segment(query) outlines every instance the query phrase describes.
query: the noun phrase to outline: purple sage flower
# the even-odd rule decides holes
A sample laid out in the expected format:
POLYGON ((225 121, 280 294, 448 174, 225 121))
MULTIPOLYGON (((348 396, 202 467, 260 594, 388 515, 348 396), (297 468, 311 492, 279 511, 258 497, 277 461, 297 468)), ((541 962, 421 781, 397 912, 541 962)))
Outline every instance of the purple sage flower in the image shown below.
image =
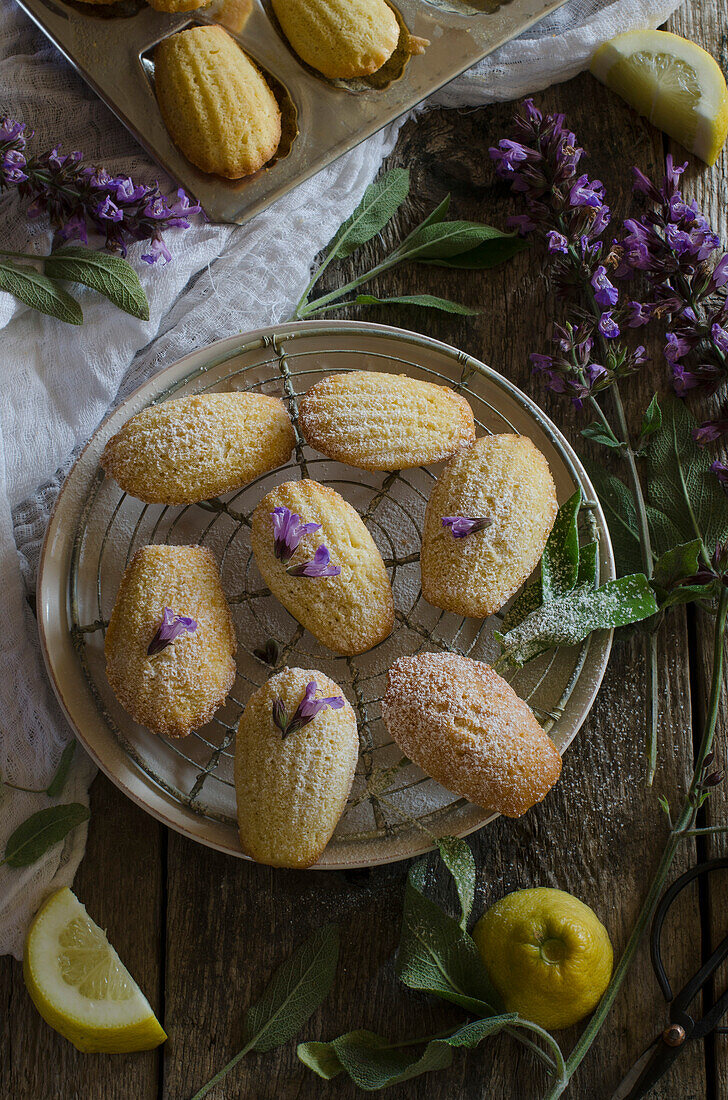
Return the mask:
POLYGON ((457 539, 461 539, 485 529, 493 524, 493 519, 489 517, 448 516, 442 518, 442 526, 450 529, 452 536, 457 539))
POLYGON ((722 488, 728 493, 728 467, 724 462, 717 460, 711 464, 711 470, 716 476, 722 488))
POLYGON ((568 254, 568 242, 565 236, 561 233, 555 230, 550 230, 544 235, 546 236, 548 251, 552 255, 557 253, 568 254))
POLYGON ((148 656, 154 656, 161 652, 181 635, 186 632, 194 632, 197 628, 198 624, 193 618, 176 614, 171 608, 165 607, 161 623, 147 649, 148 656))
POLYGON ((308 534, 321 529, 321 525, 317 523, 310 523, 302 524, 300 515, 292 512, 285 506, 277 506, 271 513, 274 535, 274 549, 275 557, 283 562, 287 562, 291 559, 303 537, 308 534))
POLYGON ((317 548, 313 560, 305 562, 295 566, 289 566, 287 572, 292 576, 308 578, 331 577, 337 576, 342 572, 339 566, 330 564, 330 553, 327 547, 322 544, 317 548))
POLYGON ((606 268, 602 265, 599 265, 591 278, 591 285, 595 292, 594 296, 597 304, 603 309, 615 306, 618 300, 619 293, 607 276, 606 268))
POLYGON ((706 421, 697 428, 693 430, 693 439, 701 446, 705 446, 710 443, 715 442, 727 435, 728 435, 728 419, 722 418, 706 421))
POLYGON ((612 316, 612 310, 602 313, 598 323, 598 329, 605 338, 610 339, 616 339, 620 334, 620 329, 617 323, 612 316))
POLYGON ((272 713, 273 722, 281 732, 283 739, 298 731, 313 720, 319 712, 327 707, 334 709, 339 709, 344 706, 345 700, 341 697, 315 698, 318 687, 316 680, 312 680, 307 684, 304 695, 293 714, 290 718, 286 715, 282 699, 277 696, 273 704, 272 713))

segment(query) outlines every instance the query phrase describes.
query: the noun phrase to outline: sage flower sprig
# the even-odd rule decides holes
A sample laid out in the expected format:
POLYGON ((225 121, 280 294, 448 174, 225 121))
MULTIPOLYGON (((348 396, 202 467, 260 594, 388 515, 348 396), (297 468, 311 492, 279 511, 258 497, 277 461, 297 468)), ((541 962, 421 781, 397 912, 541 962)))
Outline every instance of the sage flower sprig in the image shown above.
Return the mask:
POLYGON ((147 655, 151 657, 157 655, 165 649, 181 635, 186 632, 192 633, 197 629, 198 623, 192 617, 176 614, 170 607, 165 607, 162 620, 147 649, 147 655))
POLYGON ((295 711, 290 717, 286 714, 283 702, 280 697, 276 697, 272 710, 273 722, 280 731, 283 739, 293 733, 297 732, 308 724, 325 708, 338 709, 344 706, 344 698, 338 697, 315 698, 318 687, 317 681, 313 680, 307 684, 304 694, 295 711))
POLYGON ((54 231, 53 250, 49 256, 0 250, 0 288, 37 310, 70 324, 81 324, 84 318, 79 304, 64 287, 64 282, 81 283, 106 297, 119 308, 144 321, 150 317, 148 301, 134 269, 124 260, 130 243, 149 242, 141 258, 150 265, 168 263, 172 257, 163 235, 172 229, 190 228, 190 218, 202 211, 180 188, 175 199, 165 197, 157 185, 140 184, 125 176, 113 176, 102 167, 85 163, 81 151, 62 153, 59 146, 40 154, 31 154, 27 146, 32 134, 24 123, 5 117, 0 119, 0 193, 12 189, 29 202, 27 213, 31 219, 47 216, 54 231), (104 251, 88 247, 90 235, 102 238, 104 251))
POLYGON ((448 516, 442 518, 442 527, 449 528, 453 537, 457 539, 461 539, 485 529, 492 525, 493 519, 489 517, 448 516))

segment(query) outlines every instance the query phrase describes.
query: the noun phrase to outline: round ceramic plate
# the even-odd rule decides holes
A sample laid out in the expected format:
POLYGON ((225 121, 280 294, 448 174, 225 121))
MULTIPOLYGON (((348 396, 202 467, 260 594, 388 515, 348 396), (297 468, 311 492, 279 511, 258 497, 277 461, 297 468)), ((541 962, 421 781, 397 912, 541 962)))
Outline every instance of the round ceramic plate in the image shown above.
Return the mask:
MULTIPOLYGON (((528 435, 548 459, 561 503, 579 486, 592 507, 583 512, 599 542, 599 581, 615 576, 607 526, 584 470, 563 436, 528 397, 491 369, 454 348, 416 334, 384 326, 347 322, 288 323, 225 340, 186 356, 141 387, 107 419, 88 444, 65 482, 48 529, 39 572, 38 607, 43 652, 54 688, 71 725, 94 760, 123 791, 156 818, 194 839, 239 857, 232 764, 236 723, 249 695, 284 664, 321 669, 341 686, 357 712, 361 743, 360 762, 347 808, 317 868, 346 869, 396 861, 430 849, 436 835, 467 835, 496 816, 448 792, 404 758, 379 716, 387 670, 397 656, 425 650, 456 651, 478 659, 494 660, 501 615, 484 620, 463 619, 430 606, 421 595, 418 557, 425 506, 438 468, 421 468, 393 473, 371 473, 333 462, 299 443, 292 461, 226 497, 184 507, 147 506, 127 495, 98 466, 105 442, 133 415, 150 404, 192 393, 248 390, 281 396, 296 424, 297 398, 328 373, 352 370, 399 372, 458 389, 472 405, 478 433, 513 432, 528 435), (182 741, 166 740, 135 724, 116 701, 104 673, 104 634, 124 569, 139 546, 154 542, 208 545, 220 564, 224 589, 233 611, 239 644, 237 681, 227 702, 208 725, 182 741), (257 571, 250 548, 250 517, 257 502, 274 484, 306 475, 335 488, 360 511, 379 547, 391 577, 397 611, 394 633, 374 649, 356 658, 336 657, 303 629, 270 595, 257 571), (272 638, 278 646, 274 665, 254 654, 272 638)), ((563 752, 581 726, 602 680, 612 636, 605 630, 579 646, 550 652, 515 673, 511 681, 563 752)))

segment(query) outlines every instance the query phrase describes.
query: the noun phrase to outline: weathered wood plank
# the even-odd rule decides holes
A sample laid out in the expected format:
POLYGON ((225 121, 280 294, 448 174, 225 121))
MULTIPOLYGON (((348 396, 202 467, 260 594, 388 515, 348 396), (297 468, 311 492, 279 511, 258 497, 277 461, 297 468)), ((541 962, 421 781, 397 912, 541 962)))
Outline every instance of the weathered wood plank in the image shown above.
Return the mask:
MULTIPOLYGON (((405 867, 372 871, 358 886, 324 874, 279 872, 238 864, 172 836, 169 853, 169 905, 166 1000, 171 1040, 166 1052, 164 1096, 172 1100, 188 1094, 232 1056, 240 1040, 240 1012, 262 988, 270 972, 316 924, 332 917, 342 920, 345 944, 342 965, 333 995, 304 1031, 307 1038, 326 1038, 360 1025, 397 1037, 433 1031, 458 1018, 451 1008, 410 994, 397 984, 391 961, 397 937, 405 867)), ((615 650, 604 689, 585 728, 566 756, 563 779, 544 804, 517 823, 501 820, 472 839, 479 871, 478 904, 482 908, 513 888, 543 884, 569 889, 594 907, 606 923, 618 948, 624 943, 659 855, 666 827, 654 793, 643 789, 642 645, 636 640, 615 650)), ((370 287, 374 294, 443 293, 484 309, 480 317, 470 319, 383 307, 363 312, 365 318, 422 330, 481 357, 533 394, 572 438, 577 438, 577 416, 531 380, 527 352, 544 347, 554 304, 546 294, 538 263, 529 255, 491 273, 461 273, 422 267, 384 276, 370 287)), ((414 204, 398 219, 397 230, 452 191, 454 215, 503 225, 514 201, 493 180, 485 150, 508 128, 510 106, 468 113, 434 112, 407 126, 389 163, 412 168, 414 204)), ((617 100, 585 76, 539 97, 546 109, 567 110, 572 127, 592 153, 588 168, 606 182, 614 206, 624 214, 629 197, 628 165, 633 160, 654 171, 661 153, 661 140, 617 100)), ((605 1029, 574 1084, 571 1095, 590 1099, 607 1097, 628 1066, 663 1023, 665 1012, 644 951, 605 1029)), ((477 1054, 457 1058, 452 1069, 388 1091, 393 1100, 497 1097, 507 1100, 537 1098, 543 1080, 530 1057, 506 1039, 477 1054)), ((685 780, 692 750, 684 620, 678 612, 664 638, 660 662, 664 699, 663 755, 656 789, 674 801, 685 780)), ((345 1081, 326 1086, 297 1063, 292 1046, 246 1060, 217 1095, 274 1098, 335 1096, 347 1100, 359 1094, 345 1081)), ((694 1049, 681 1058, 654 1096, 695 1100, 706 1095, 701 1051, 694 1049)), ((695 904, 684 913, 684 927, 667 929, 666 948, 678 980, 692 963, 686 943, 699 933, 695 904)), ((325 289, 338 285, 381 254, 376 241, 343 265, 330 269, 325 289)), ((629 411, 642 411, 652 393, 645 377, 630 385, 629 411)))
MULTIPOLYGON (((104 776, 99 776, 92 787, 91 816, 87 853, 72 887, 95 921, 107 930, 109 938, 156 1010, 161 1010, 162 827, 128 800, 104 776)), ((82 1054, 49 1027, 37 1013, 24 987, 21 965, 5 956, 0 962, 0 1096, 20 1100, 91 1100, 157 1100, 160 1056, 158 1052, 117 1056, 82 1054)))
MULTIPOLYGON (((695 198, 721 236, 724 246, 728 243, 725 214, 728 191, 728 155, 724 150, 714 169, 707 169, 694 158, 686 158, 682 149, 672 142, 670 147, 678 163, 685 159, 691 160, 683 181, 687 198, 695 198)), ((669 29, 697 42, 714 55, 725 73, 728 60, 728 41, 725 30, 728 11, 726 0, 715 0, 711 4, 696 8, 686 5, 678 9, 668 24, 669 29)), ((728 932, 728 871, 713 874, 707 889, 709 910, 703 945, 704 957, 728 932)), ((694 653, 695 675, 700 691, 696 728, 701 730, 709 689, 709 671, 712 663, 713 623, 709 616, 699 615, 694 617, 697 644, 694 653)), ((728 1096, 728 1037, 718 1034, 706 1042, 706 1054, 716 1100, 725 1100, 728 1096)), ((724 783, 711 797, 704 824, 728 824, 728 791, 724 783)), ((726 716, 727 696, 724 689, 721 706, 722 718, 718 726, 716 742, 716 767, 725 768, 728 731, 726 716)), ((702 859, 728 855, 728 837, 722 835, 700 842, 698 850, 702 859)), ((693 406, 698 414, 713 415, 725 402, 725 394, 693 406)), ((718 995, 728 986, 728 968, 724 967, 716 977, 713 990, 718 995)))

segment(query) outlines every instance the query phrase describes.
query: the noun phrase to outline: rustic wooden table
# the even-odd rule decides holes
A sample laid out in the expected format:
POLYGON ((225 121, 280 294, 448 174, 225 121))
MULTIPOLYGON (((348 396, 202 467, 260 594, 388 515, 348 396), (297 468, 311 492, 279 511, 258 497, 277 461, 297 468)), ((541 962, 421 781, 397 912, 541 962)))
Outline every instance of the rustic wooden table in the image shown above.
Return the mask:
MULTIPOLYGON (((438 1031, 459 1016, 445 1004, 414 995, 398 984, 393 967, 407 864, 345 875, 277 871, 224 857, 164 829, 99 776, 93 787, 88 849, 74 887, 148 995, 170 1037, 156 1052, 129 1056, 81 1055, 42 1022, 26 994, 19 964, 0 958, 0 1097, 18 1100, 185 1100, 239 1049, 243 1009, 266 984, 271 970, 322 921, 336 919, 344 929, 342 957, 334 992, 305 1029, 305 1037, 327 1038, 361 1025, 399 1037, 438 1031)), ((619 951, 625 941, 660 853, 666 829, 657 793, 677 804, 691 771, 694 736, 704 708, 709 624, 678 609, 660 636, 661 756, 655 791, 646 791, 643 779, 643 656, 639 640, 615 647, 602 690, 587 723, 565 757, 563 779, 543 803, 519 821, 499 820, 472 838, 478 871, 477 912, 515 888, 547 884, 573 892, 597 910, 619 951)), ((419 329, 480 357, 534 395, 583 451, 578 417, 530 376, 527 352, 542 348, 554 308, 537 261, 528 252, 499 270, 471 274, 417 266, 382 279, 373 293, 423 292, 446 294, 483 310, 476 318, 382 309, 366 318, 419 329)), ((514 203, 494 181, 486 148, 509 130, 511 105, 464 111, 431 111, 404 128, 389 164, 410 166, 413 198, 387 237, 391 238, 451 191, 455 215, 503 225, 514 203)), ((587 74, 536 97, 543 109, 563 111, 589 154, 588 171, 604 180, 614 212, 624 216, 629 200, 631 163, 659 176, 667 142, 587 74)), ((582 1100, 607 1100, 622 1074, 666 1020, 666 1014, 644 949, 595 1045, 574 1080, 569 1095, 582 1100)), ((467 1056, 456 1056, 453 1068, 390 1090, 391 1099, 531 1100, 542 1094, 542 1073, 525 1049, 504 1037, 467 1056)), ((301 1065, 292 1043, 274 1053, 248 1056, 211 1096, 259 1100, 355 1097, 356 1089, 340 1079, 326 1085, 301 1065)), ((685 978, 725 924, 728 882, 719 880, 684 900, 667 925, 666 953, 677 981, 685 978)), ((652 1094, 657 1100, 728 1100, 728 1038, 719 1036, 684 1053, 652 1094)), ((708 5, 689 5, 671 20, 669 28, 701 42, 725 65, 728 0, 714 0, 708 5)), ((725 237, 726 155, 712 171, 691 163, 684 183, 725 237)), ((664 389, 667 373, 657 346, 653 365, 628 385, 632 410, 643 410, 654 389, 664 389)), ((328 275, 331 286, 380 254, 377 242, 328 275)), ((718 844, 686 845, 675 872, 720 849, 718 844)), ((726 795, 717 794, 713 811, 725 819, 726 795)), ((560 1036, 568 1050, 577 1030, 560 1036)))

